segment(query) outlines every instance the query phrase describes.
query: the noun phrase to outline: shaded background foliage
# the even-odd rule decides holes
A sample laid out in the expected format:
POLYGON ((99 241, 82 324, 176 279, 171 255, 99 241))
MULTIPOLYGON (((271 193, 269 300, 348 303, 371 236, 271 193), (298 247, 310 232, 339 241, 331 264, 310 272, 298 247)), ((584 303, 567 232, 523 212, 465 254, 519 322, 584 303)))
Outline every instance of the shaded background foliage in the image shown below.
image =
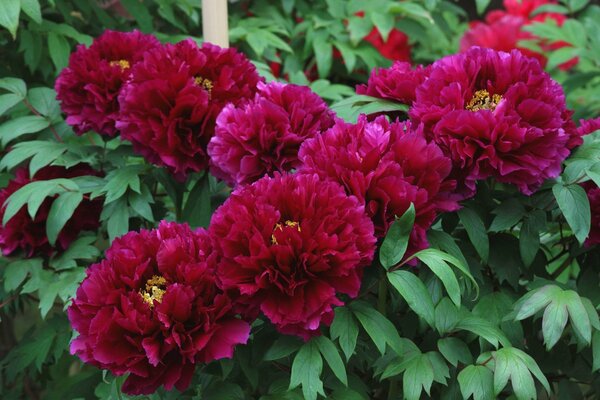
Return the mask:
MULTIPOLYGON (((433 251, 422 256, 423 266, 415 270, 395 269, 382 248, 379 260, 384 268, 370 268, 364 277, 362 299, 336 311, 334 323, 325 336, 306 344, 257 323, 251 346, 238 348, 234 359, 212 363, 197 373, 192 387, 186 394, 159 392, 149 398, 284 399, 315 398, 323 389, 333 399, 390 398, 472 398, 597 398, 600 391, 600 325, 596 309, 600 305, 599 250, 582 244, 590 231, 590 205, 579 183, 590 179, 599 183, 600 137, 596 132, 568 159, 563 175, 529 198, 493 181, 480 182, 476 198, 464 203, 461 212, 443 214, 428 235, 431 246, 452 256, 433 251)), ((193 226, 206 226, 212 212, 228 195, 226 187, 211 177, 198 174, 182 184, 173 182, 165 171, 148 166, 126 143, 92 134, 76 138, 62 118, 52 86, 76 44, 88 44, 105 29, 128 30, 136 28, 172 43, 190 35, 200 42, 201 12, 198 0, 123 0, 119 3, 81 0, 24 0, 0 3, 0 98, 1 187, 9 181, 16 167, 27 162, 31 173, 49 164, 71 166, 84 161, 106 172, 106 176, 72 180, 72 186, 48 181, 12 200, 14 209, 31 202, 40 192, 63 199, 64 211, 48 218, 48 231, 59 232, 78 204, 68 206, 69 192, 104 199, 100 232, 81 236, 64 252, 48 258, 5 257, 0 260, 1 398, 126 398, 118 389, 123 380, 84 365, 67 351, 73 333, 63 311, 90 263, 98 259, 113 238, 130 230, 154 226, 161 218, 187 221, 193 226)), ((426 64, 455 51, 470 18, 482 18, 486 9, 500 6, 500 2, 405 1, 387 0, 360 1, 244 0, 230 2, 231 43, 250 57, 268 81, 277 77, 309 86, 349 120, 364 110, 383 110, 389 103, 355 98, 353 85, 365 82, 371 69, 392 63, 364 39, 375 26, 385 38, 394 27, 409 35, 412 62, 426 64)), ((560 27, 548 20, 525 28, 547 41, 565 41, 569 46, 549 52, 547 70, 563 85, 576 119, 597 116, 600 106, 600 7, 586 0, 564 0, 547 8, 566 15, 569 21, 560 27), (564 72, 556 66, 577 56, 579 61, 574 69, 564 72)), ((389 243, 400 240, 392 232, 389 243)))

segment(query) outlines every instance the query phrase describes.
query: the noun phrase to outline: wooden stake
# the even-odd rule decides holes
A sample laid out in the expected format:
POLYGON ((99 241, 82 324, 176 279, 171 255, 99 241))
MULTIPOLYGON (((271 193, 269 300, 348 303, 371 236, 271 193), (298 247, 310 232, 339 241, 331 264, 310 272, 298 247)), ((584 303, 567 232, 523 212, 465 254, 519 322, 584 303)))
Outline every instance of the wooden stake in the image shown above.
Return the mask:
POLYGON ((209 42, 224 47, 229 47, 228 26, 228 19, 227 0, 202 0, 202 11, 203 33, 204 41, 209 42))

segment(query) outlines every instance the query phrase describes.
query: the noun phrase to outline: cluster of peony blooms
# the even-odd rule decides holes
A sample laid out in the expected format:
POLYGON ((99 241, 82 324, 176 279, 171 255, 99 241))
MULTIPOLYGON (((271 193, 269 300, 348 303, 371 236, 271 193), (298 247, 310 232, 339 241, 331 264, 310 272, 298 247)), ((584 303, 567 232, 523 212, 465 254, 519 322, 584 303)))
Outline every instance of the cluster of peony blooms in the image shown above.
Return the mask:
POLYGON ((385 236, 392 222, 413 204, 417 213, 409 244, 409 254, 427 247, 426 232, 440 213, 459 209, 458 201, 475 194, 477 180, 493 177, 530 195, 547 178, 556 177, 571 149, 581 142, 581 133, 572 122, 561 87, 543 71, 538 61, 515 51, 508 53, 479 48, 444 58, 425 68, 398 62, 388 69, 374 70, 367 85, 359 87, 357 92, 409 104, 409 121, 389 120, 384 116, 361 116, 355 125, 338 119, 323 101, 307 88, 284 83, 264 83, 248 60, 237 51, 206 44, 200 47, 190 40, 161 46, 153 37, 137 33, 106 32, 88 48, 79 47, 55 85, 65 113, 78 134, 93 129, 106 136, 119 135, 151 163, 168 168, 177 179, 205 169, 235 187, 231 195, 213 215, 208 229, 191 230, 187 225, 164 221, 155 229, 129 233, 115 240, 102 261, 90 267, 69 310, 69 318, 78 335, 70 349, 85 361, 120 375, 130 373, 122 389, 131 394, 149 394, 161 386, 183 390, 189 385, 196 365, 232 355, 236 345, 248 342, 252 322, 262 314, 280 332, 308 340, 333 321, 333 309, 359 294, 364 267, 371 265, 378 241, 385 236))
MULTIPOLYGON (((523 28, 534 23, 552 20, 560 26, 568 19, 565 15, 554 12, 537 11, 541 6, 550 5, 556 5, 557 1, 547 0, 504 0, 504 10, 493 10, 487 14, 484 21, 472 21, 469 28, 461 39, 460 43, 461 51, 465 51, 474 46, 480 46, 502 51, 509 51, 513 49, 519 49, 526 55, 537 59, 544 67, 547 61, 546 57, 540 53, 519 45, 519 41, 524 40, 535 41, 543 51, 558 49, 570 45, 561 41, 548 43, 540 40, 534 35, 523 28)), ((564 70, 568 70, 578 63, 578 58, 574 58, 558 66, 564 70)))

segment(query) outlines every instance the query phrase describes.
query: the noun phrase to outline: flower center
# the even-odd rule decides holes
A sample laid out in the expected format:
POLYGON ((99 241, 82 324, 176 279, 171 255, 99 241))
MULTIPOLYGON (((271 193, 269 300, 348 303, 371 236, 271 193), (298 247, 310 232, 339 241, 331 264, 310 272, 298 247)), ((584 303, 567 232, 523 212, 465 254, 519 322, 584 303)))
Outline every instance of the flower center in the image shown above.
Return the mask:
POLYGON ((130 68, 130 62, 124 59, 120 59, 120 60, 111 61, 109 64, 111 65, 109 66, 118 66, 120 67, 122 71, 130 68))
POLYGON ((152 308, 154 305, 154 301, 160 303, 166 291, 167 282, 165 278, 157 275, 153 275, 146 283, 145 290, 140 290, 139 294, 141 295, 143 300, 152 308))
POLYGON ((279 244, 276 237, 276 233, 285 231, 283 230, 291 228, 296 230, 297 232, 301 232, 301 228, 298 222, 289 220, 285 220, 284 224, 278 223, 275 225, 271 239, 272 244, 276 245, 279 244))
POLYGON ((213 83, 211 80, 204 78, 200 76, 196 76, 195 78, 194 76, 194 84, 201 87, 207 91, 210 94, 213 88, 213 83))
POLYGON ((498 104, 502 100, 502 96, 498 94, 491 95, 487 90, 477 90, 473 95, 473 96, 466 106, 467 110, 475 112, 477 111, 484 110, 494 111, 498 104))

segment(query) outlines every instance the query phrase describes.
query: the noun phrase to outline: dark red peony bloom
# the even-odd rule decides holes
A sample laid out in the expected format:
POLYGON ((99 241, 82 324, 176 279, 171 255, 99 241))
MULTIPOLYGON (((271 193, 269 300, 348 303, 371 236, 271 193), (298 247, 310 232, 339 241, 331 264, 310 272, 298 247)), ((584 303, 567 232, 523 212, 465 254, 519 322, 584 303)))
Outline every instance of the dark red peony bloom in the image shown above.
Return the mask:
POLYGON ((408 36, 403 32, 395 28, 391 30, 388 36, 388 39, 384 41, 382 36, 378 29, 374 27, 370 33, 362 40, 364 40, 372 44, 379 52, 382 55, 386 58, 395 61, 404 61, 411 62, 411 47, 409 43, 408 36))
POLYGON ((585 120, 580 120, 580 125, 577 129, 578 133, 580 136, 584 136, 593 132, 600 130, 600 117, 596 117, 598 118, 585 120))
POLYGON ((186 225, 162 221, 157 229, 129 233, 115 240, 107 252, 104 260, 90 267, 68 311, 70 322, 79 335, 71 342, 71 352, 86 362, 111 371, 115 375, 130 374, 122 387, 127 394, 150 394, 162 385, 168 390, 174 387, 183 391, 189 386, 196 364, 233 356, 234 345, 246 343, 251 329, 247 323, 235 317, 230 298, 218 288, 215 273, 216 257, 208 234, 203 230, 193 231, 186 225))
POLYGON ((299 156, 303 164, 299 173, 316 173, 323 179, 341 183, 349 194, 356 196, 365 206, 365 210, 374 223, 377 237, 384 237, 395 217, 403 215, 412 202, 415 206, 416 218, 408 250, 408 255, 427 247, 426 230, 431 226, 439 211, 455 211, 459 206, 451 195, 456 183, 446 179, 453 168, 451 162, 434 143, 427 143, 421 131, 411 129, 410 123, 390 123, 382 116, 369 123, 363 115, 355 125, 340 121, 331 129, 322 135, 307 141, 302 145, 299 156))
POLYGON ((583 141, 571 120, 572 113, 566 109, 564 93, 560 85, 544 72, 537 60, 525 57, 517 50, 508 53, 475 47, 464 53, 446 57, 433 64, 428 78, 416 91, 416 99, 410 111, 411 120, 416 123, 424 123, 427 137, 436 142, 454 163, 454 175, 462 185, 461 192, 466 196, 474 194, 476 180, 494 177, 497 181, 516 185, 522 193, 531 194, 547 179, 559 176, 562 162, 569 154, 571 149, 583 141))
MULTIPOLYGON (((46 221, 54 199, 49 197, 44 200, 39 208, 35 218, 31 218, 25 206, 16 213, 4 226, 0 226, 0 248, 3 255, 9 255, 18 250, 23 250, 28 258, 37 255, 50 255, 54 252, 67 249, 70 243, 77 239, 82 231, 94 231, 100 226, 99 219, 102 208, 103 199, 97 199, 92 201, 84 199, 59 234, 55 246, 51 246, 46 235, 46 221)), ((72 178, 87 175, 100 176, 99 172, 84 164, 79 164, 68 169, 56 166, 48 166, 40 169, 31 180, 27 168, 20 168, 15 173, 15 178, 9 182, 7 187, 0 191, 0 221, 2 221, 6 208, 4 204, 8 198, 20 188, 34 181, 42 181, 60 178, 72 178)))
POLYGON ((190 172, 201 171, 209 165, 206 147, 214 132, 216 117, 227 103, 238 104, 253 97, 260 79, 254 67, 246 57, 234 49, 225 49, 206 43, 200 48, 191 40, 186 40, 174 45, 168 44, 161 48, 148 52, 142 61, 133 68, 131 81, 124 87, 120 96, 121 116, 117 124, 123 138, 132 142, 135 150, 156 165, 168 167, 181 180, 190 172))
POLYGON ((282 333, 296 335, 306 339, 319 334, 320 324, 329 325, 333 318, 333 307, 344 304, 336 295, 342 293, 355 298, 360 288, 363 267, 371 262, 375 248, 373 225, 356 198, 347 196, 342 187, 333 182, 320 181, 317 175, 281 175, 277 172, 274 177, 265 177, 251 185, 241 186, 213 215, 209 229, 219 255, 218 266, 219 279, 224 287, 237 294, 241 311, 248 316, 255 316, 260 310, 282 333))
POLYGON ((588 199, 590 204, 591 216, 591 227, 589 235, 585 243, 588 246, 594 245, 600 243, 600 188, 592 181, 581 184, 586 191, 588 199))
POLYGON ((216 131, 208 146, 208 152, 211 158, 211 173, 232 185, 252 183, 266 174, 289 171, 298 167, 299 163, 297 155, 299 147, 307 139, 315 136, 334 125, 334 114, 320 97, 311 91, 308 87, 273 82, 269 84, 259 84, 259 91, 254 100, 236 107, 232 104, 228 105, 218 117, 216 131))
MULTIPOLYGON (((533 16, 533 12, 542 5, 556 3, 548 0, 505 0, 504 4, 506 11, 500 10, 491 11, 486 15, 485 22, 479 21, 470 22, 470 27, 461 39, 460 46, 462 52, 466 51, 473 46, 479 46, 507 52, 513 49, 518 49, 526 55, 537 59, 544 67, 547 61, 543 54, 518 46, 518 40, 537 40, 542 50, 547 51, 569 46, 567 42, 558 42, 548 43, 540 40, 534 35, 522 28, 534 22, 543 22, 549 18, 555 20, 560 27, 566 19, 564 15, 556 13, 543 13, 533 16)), ((577 64, 578 59, 574 58, 558 66, 565 71, 577 64)))
POLYGON ((154 36, 142 34, 138 31, 128 32, 119 32, 107 30, 87 48, 80 44, 70 58, 68 67, 62 70, 56 81, 55 88, 62 110, 67 116, 66 122, 73 127, 74 132, 80 135, 88 131, 92 130, 104 135, 113 136, 117 133, 115 123, 119 113, 118 96, 123 85, 130 76, 131 67, 137 63, 149 49, 157 48, 161 45, 154 36))
POLYGON ((418 66, 413 69, 410 63, 397 61, 390 68, 381 68, 373 70, 366 85, 358 85, 356 89, 356 93, 401 102, 399 103, 410 104, 415 100, 415 91, 417 86, 424 82, 427 77, 429 71, 429 67, 418 66))

